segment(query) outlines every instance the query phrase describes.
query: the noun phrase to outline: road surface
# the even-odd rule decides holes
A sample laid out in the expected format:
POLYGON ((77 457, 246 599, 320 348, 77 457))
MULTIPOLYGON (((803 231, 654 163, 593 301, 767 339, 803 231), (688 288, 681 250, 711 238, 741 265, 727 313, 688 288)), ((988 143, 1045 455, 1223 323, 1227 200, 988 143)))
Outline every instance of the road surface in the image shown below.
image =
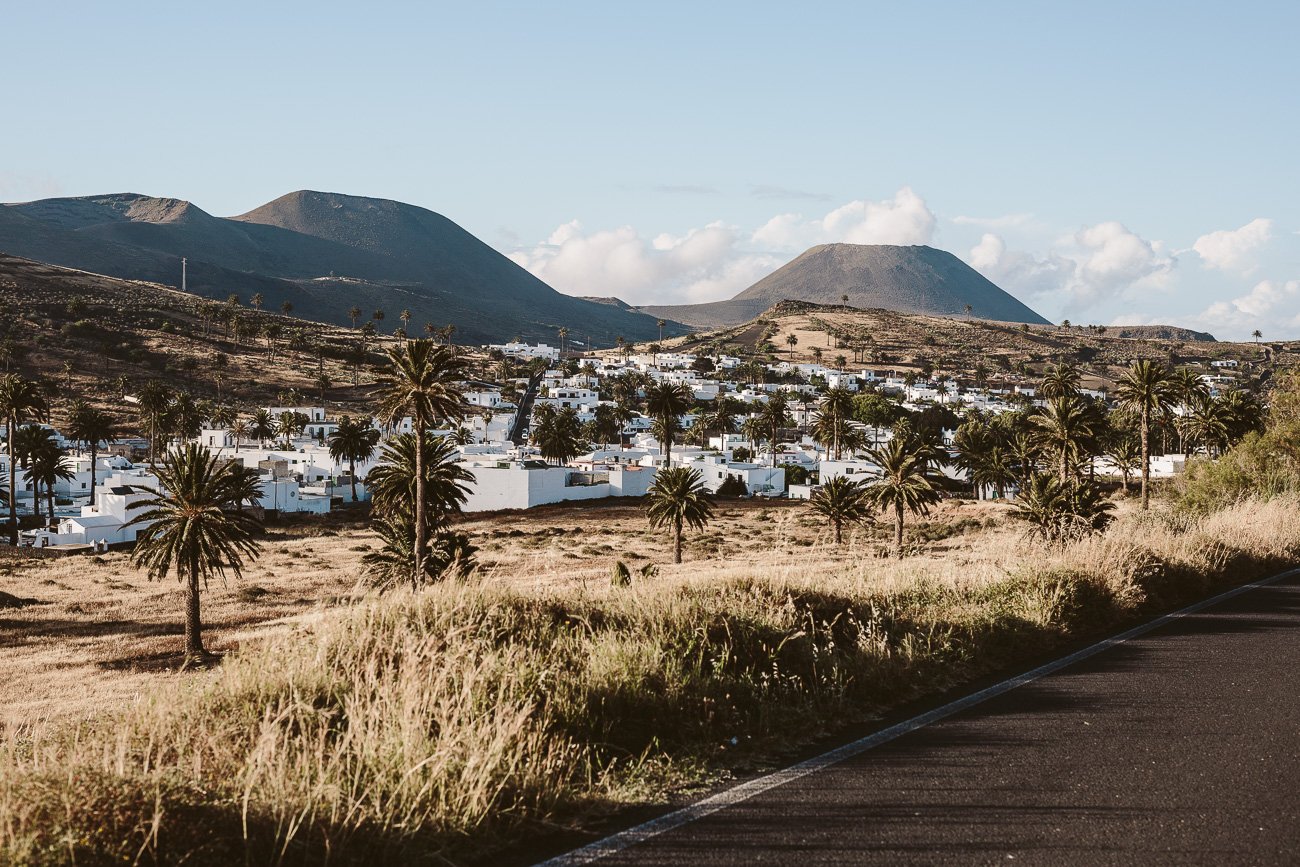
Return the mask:
POLYGON ((614 837, 597 863, 604 865, 1119 864, 1300 864, 1300 578, 1291 578, 1237 595, 859 754, 633 844, 614 837))

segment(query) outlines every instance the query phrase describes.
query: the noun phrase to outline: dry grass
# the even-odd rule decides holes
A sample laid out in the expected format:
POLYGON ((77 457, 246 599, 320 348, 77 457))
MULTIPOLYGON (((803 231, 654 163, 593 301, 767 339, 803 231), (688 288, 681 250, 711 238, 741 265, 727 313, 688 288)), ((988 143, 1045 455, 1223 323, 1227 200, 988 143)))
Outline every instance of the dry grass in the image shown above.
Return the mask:
MULTIPOLYGON (((724 519, 760 536, 748 560, 696 561, 619 589, 597 578, 612 556, 594 546, 578 509, 472 521, 480 539, 507 528, 532 534, 496 538, 545 540, 535 551, 521 544, 494 553, 498 563, 472 582, 440 585, 417 595, 367 596, 345 608, 265 631, 213 672, 161 678, 134 703, 74 726, 25 726, 11 732, 0 758, 0 861, 31 862, 262 863, 406 863, 490 858, 499 846, 624 805, 665 797, 676 786, 757 762, 777 750, 910 699, 1012 665, 1231 581, 1244 581, 1295 562, 1300 553, 1300 511, 1291 499, 1241 504, 1190 526, 1128 511, 1108 535, 1043 555, 1007 525, 970 531, 960 547, 899 562, 876 558, 869 533, 838 555, 816 541, 824 533, 796 509, 749 506, 724 519), (597 548, 584 562, 565 557, 578 544, 597 548), (552 576, 567 561, 591 577, 552 576)), ((609 545, 663 549, 629 523, 609 545)))

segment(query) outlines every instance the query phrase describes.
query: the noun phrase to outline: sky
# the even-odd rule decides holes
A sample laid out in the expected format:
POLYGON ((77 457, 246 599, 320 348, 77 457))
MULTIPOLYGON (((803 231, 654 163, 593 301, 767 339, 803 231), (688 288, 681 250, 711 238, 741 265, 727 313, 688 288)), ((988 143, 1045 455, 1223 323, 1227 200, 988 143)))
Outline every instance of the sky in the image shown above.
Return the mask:
POLYGON ((3 0, 0 88, 7 109, 0 136, 0 201, 127 191, 187 199, 213 214, 228 217, 300 188, 397 199, 441 212, 565 293, 618 296, 632 303, 685 303, 728 298, 817 242, 927 244, 951 251, 1054 322, 1180 324, 1228 337, 1300 338, 1300 105, 1300 4, 1095 2, 805 3, 418 2, 26 3, 3 0))

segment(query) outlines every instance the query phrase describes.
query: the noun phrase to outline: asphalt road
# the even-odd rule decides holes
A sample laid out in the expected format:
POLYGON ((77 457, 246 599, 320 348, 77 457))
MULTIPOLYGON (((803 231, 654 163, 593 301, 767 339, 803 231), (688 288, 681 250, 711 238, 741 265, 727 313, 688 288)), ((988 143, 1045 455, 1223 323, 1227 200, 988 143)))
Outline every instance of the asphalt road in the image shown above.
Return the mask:
POLYGON ((601 865, 1082 864, 1300 864, 1300 580, 1291 579, 1237 596, 855 756, 603 857, 601 865))

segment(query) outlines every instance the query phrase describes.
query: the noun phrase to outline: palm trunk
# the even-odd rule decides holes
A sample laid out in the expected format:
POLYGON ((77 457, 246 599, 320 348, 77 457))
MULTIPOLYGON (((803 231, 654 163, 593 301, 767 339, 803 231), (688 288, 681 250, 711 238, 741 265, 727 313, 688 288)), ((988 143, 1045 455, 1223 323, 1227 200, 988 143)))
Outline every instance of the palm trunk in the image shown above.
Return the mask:
POLYGON ((900 500, 895 503, 895 545, 896 557, 901 560, 903 557, 903 539, 904 513, 902 501, 900 500))
POLYGON ((54 515, 56 502, 55 489, 55 484, 52 479, 47 486, 48 519, 51 525, 54 521, 54 515))
POLYGON ((1140 433, 1142 458, 1141 477, 1141 491, 1142 507, 1144 511, 1149 509, 1149 474, 1150 470, 1149 435, 1149 416, 1148 412, 1144 406, 1141 414, 1140 423, 1140 433))
POLYGON ((200 601, 200 588, 197 570, 190 568, 187 582, 186 599, 185 639, 186 647, 185 654, 187 663, 200 660, 207 655, 202 643, 201 632, 200 601))
POLYGON ((415 423, 415 496, 414 513, 415 521, 413 551, 414 559, 412 578, 413 589, 418 589, 423 578, 427 541, 424 462, 423 449, 425 434, 425 428, 422 418, 415 423))
POLYGON ((682 522, 679 520, 674 523, 675 538, 674 561, 675 564, 682 564, 682 535, 683 531, 682 522))
POLYGON ((833 523, 834 526, 835 542, 837 548, 842 545, 842 520, 836 519, 833 523))
POLYGON ((353 503, 356 503, 358 498, 357 491, 355 471, 355 459, 350 458, 349 465, 351 485, 351 493, 353 503))
POLYGON ((14 446, 17 423, 15 414, 10 414, 6 421, 8 473, 10 531, 10 545, 17 547, 19 540, 16 504, 17 493, 16 488, 16 459, 14 446))
POLYGON ((92 508, 96 505, 97 461, 97 443, 90 446, 90 454, 92 463, 91 468, 90 504, 92 508))

